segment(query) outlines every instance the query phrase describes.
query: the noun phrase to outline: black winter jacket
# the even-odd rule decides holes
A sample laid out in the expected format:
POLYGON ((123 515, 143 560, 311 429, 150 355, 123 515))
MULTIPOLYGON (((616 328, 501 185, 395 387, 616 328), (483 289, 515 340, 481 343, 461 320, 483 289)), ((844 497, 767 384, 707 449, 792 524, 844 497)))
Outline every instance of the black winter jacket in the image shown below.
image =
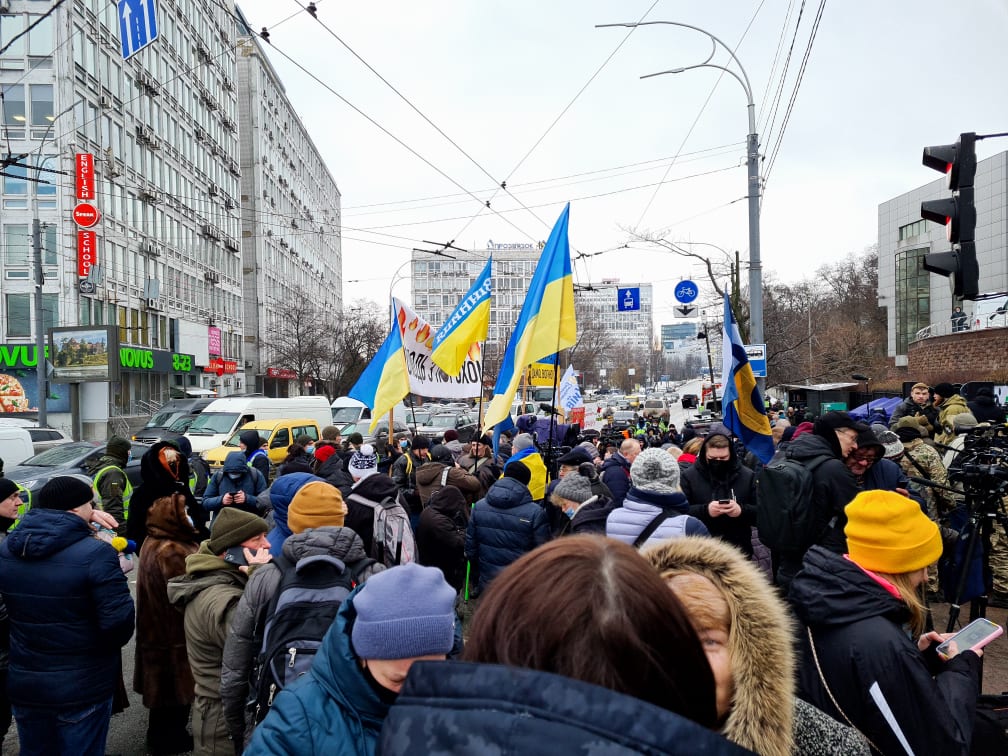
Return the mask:
POLYGON ((495 665, 447 661, 415 663, 396 702, 386 715, 379 752, 392 756, 421 753, 490 753, 553 756, 564 754, 649 755, 731 756, 751 753, 687 718, 641 700, 599 686, 540 671, 495 665))
MULTIPOLYGON (((816 512, 815 532, 821 533, 815 542, 838 554, 846 553, 846 540, 844 529, 847 521, 844 507, 860 492, 854 477, 829 443, 823 438, 812 433, 805 433, 790 443, 785 453, 788 457, 807 463, 822 455, 828 455, 834 458, 820 464, 813 472, 813 502, 816 512)), ((791 580, 801 567, 804 553, 787 553, 781 552, 777 583, 786 591, 791 580)))
POLYGON ((715 434, 711 434, 705 440, 695 462, 681 476, 681 489, 690 502, 689 514, 701 520, 707 527, 711 534, 731 543, 748 555, 752 554, 752 528, 756 523, 756 477, 752 470, 744 466, 738 458, 734 444, 729 444, 730 452, 727 474, 716 479, 707 460, 708 442, 715 434), (710 501, 734 498, 740 506, 742 511, 738 517, 717 516, 711 517, 708 508, 710 501))
POLYGON ((997 425, 1006 423, 1006 414, 1005 409, 997 404, 994 399, 993 394, 989 389, 981 388, 975 399, 967 403, 970 410, 976 418, 978 422, 986 422, 997 425))
MULTIPOLYGON (((976 701, 979 691, 980 658, 968 650, 943 663, 932 649, 922 653, 903 627, 909 615, 905 604, 849 559, 816 546, 808 551, 803 569, 792 582, 790 598, 799 621, 812 632, 818 662, 832 694, 851 722, 885 754, 906 754, 900 738, 904 738, 913 754, 968 754, 970 747, 976 701)), ((809 646, 808 633, 801 634, 805 662, 800 667, 800 696, 837 719, 844 721, 821 681, 809 646)))
POLYGON ((465 580, 465 564, 464 543, 470 508, 461 492, 454 486, 448 485, 432 494, 427 506, 420 515, 415 537, 420 564, 439 568, 450 585, 458 591, 462 590, 465 580))
POLYGON ((533 501, 530 491, 526 486, 513 478, 505 477, 496 482, 489 490, 486 497, 477 502, 473 506, 465 536, 465 555, 477 565, 479 573, 478 593, 483 591, 497 574, 521 556, 548 541, 550 536, 549 526, 544 508, 533 501))
POLYGON ((196 500, 188 485, 190 469, 188 460, 181 455, 179 473, 180 481, 176 481, 158 461, 158 455, 165 446, 175 448, 173 444, 166 442, 158 442, 145 452, 140 462, 142 482, 135 490, 131 498, 129 514, 127 521, 127 538, 136 541, 138 550, 147 535, 147 514, 157 499, 176 493, 182 493, 186 499, 186 506, 201 539, 209 538, 209 531, 207 527, 207 513, 196 500))
POLYGON ((889 425, 890 429, 894 429, 900 419, 907 416, 912 417, 922 415, 927 418, 928 424, 932 427, 928 429, 930 435, 937 426, 939 410, 929 403, 923 407, 915 403, 912 398, 908 397, 894 409, 890 419, 889 425))
POLYGON ((612 494, 612 498, 616 506, 621 506, 630 487, 630 464, 625 457, 618 453, 614 453, 602 466, 600 475, 602 482, 606 484, 612 494))
POLYGON ((354 481, 347 470, 346 463, 339 453, 335 453, 322 463, 317 466, 315 474, 339 489, 344 499, 350 494, 354 481))
POLYGON ((74 710, 112 698, 120 675, 121 649, 134 633, 135 608, 115 550, 110 545, 95 538, 93 529, 74 513, 34 507, 24 517, 16 529, 0 545, 0 591, 10 616, 10 657, 8 683, 9 699, 16 705, 74 710))

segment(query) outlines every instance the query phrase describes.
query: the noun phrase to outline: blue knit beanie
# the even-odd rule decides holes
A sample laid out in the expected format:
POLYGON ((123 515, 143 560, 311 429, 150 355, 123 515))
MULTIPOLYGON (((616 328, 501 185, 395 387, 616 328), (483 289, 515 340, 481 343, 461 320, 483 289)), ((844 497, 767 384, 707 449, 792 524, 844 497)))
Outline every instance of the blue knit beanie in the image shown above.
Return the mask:
POLYGON ((371 576, 352 600, 357 614, 351 633, 352 648, 361 659, 391 660, 406 659, 447 653, 453 648, 455 619, 454 604, 456 596, 454 589, 446 582, 440 569, 407 562, 371 576))

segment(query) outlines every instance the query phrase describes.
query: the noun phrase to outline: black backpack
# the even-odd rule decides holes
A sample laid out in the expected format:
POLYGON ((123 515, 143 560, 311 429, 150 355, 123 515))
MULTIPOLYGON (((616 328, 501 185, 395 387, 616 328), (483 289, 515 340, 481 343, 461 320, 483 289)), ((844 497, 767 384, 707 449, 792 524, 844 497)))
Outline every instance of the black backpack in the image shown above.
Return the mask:
POLYGON ((324 637, 332 624, 343 601, 360 581, 358 576, 376 561, 367 557, 348 566, 334 556, 322 555, 304 557, 294 564, 280 554, 271 561, 281 572, 281 581, 268 607, 261 630, 262 644, 254 669, 249 706, 254 709, 254 721, 258 724, 266 716, 278 692, 309 671, 324 637))
POLYGON ((817 467, 835 457, 823 454, 803 462, 793 459, 786 452, 766 465, 757 478, 756 500, 757 512, 757 528, 760 541, 770 549, 788 552, 804 552, 815 543, 821 534, 814 499, 813 472, 817 467))

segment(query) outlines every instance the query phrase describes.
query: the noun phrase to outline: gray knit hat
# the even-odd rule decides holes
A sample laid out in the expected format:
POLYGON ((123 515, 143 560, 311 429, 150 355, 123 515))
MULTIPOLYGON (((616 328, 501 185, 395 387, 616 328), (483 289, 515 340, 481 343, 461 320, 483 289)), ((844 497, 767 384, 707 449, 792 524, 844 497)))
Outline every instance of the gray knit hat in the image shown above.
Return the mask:
POLYGON ((881 424, 873 424, 871 428, 879 442, 884 446, 884 456, 891 459, 898 456, 903 453, 904 449, 902 441, 898 435, 881 424))
POLYGON ((680 479, 680 469, 677 461, 665 451, 655 448, 651 448, 640 452, 632 464, 630 470, 631 485, 641 490, 664 494, 678 492, 680 479))
POLYGON ((553 491, 553 495, 563 499, 581 504, 589 499, 594 495, 591 489, 591 483, 589 479, 583 476, 578 472, 571 472, 561 479, 553 491))
POLYGON ((512 443, 512 449, 515 453, 522 450, 534 446, 534 441, 531 435, 527 433, 523 433, 516 436, 512 443))
POLYGON ((589 455, 593 461, 599 458, 599 452, 597 447, 590 440, 586 440, 578 445, 588 451, 589 455))
POLYGON ((456 595, 454 589, 446 582, 440 569, 409 562, 386 570, 370 577, 351 601, 357 615, 352 627, 351 638, 353 650, 362 659, 395 660, 449 653, 454 643, 455 615, 454 606, 456 595))

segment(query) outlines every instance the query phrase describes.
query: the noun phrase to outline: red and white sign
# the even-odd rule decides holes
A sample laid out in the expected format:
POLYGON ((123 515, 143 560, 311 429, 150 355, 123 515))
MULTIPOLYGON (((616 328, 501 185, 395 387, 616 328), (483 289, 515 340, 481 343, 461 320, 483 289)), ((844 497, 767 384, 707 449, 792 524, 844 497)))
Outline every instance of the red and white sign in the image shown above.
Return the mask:
POLYGON ((77 256, 79 277, 88 277, 91 268, 96 262, 96 232, 79 230, 77 234, 78 240, 78 251, 77 256))
POLYGON ((232 375, 237 373, 237 361, 227 360, 216 357, 209 360, 208 365, 203 368, 203 373, 214 373, 220 376, 226 374, 232 375))
POLYGON ((208 354, 220 357, 222 352, 221 349, 221 329, 218 327, 210 326, 208 329, 208 354))
POLYGON ((297 374, 292 370, 284 368, 279 368, 269 367, 266 371, 266 377, 271 378, 277 378, 281 379, 294 380, 297 378, 297 374))
POLYGON ((92 200, 96 199, 95 190, 94 161, 94 154, 87 153, 78 153, 75 157, 76 191, 76 198, 82 200, 92 200))
POLYGON ((90 228, 95 226, 101 220, 101 215, 97 208, 92 204, 85 202, 81 202, 76 205, 72 213, 72 218, 77 225, 84 228, 90 228))

